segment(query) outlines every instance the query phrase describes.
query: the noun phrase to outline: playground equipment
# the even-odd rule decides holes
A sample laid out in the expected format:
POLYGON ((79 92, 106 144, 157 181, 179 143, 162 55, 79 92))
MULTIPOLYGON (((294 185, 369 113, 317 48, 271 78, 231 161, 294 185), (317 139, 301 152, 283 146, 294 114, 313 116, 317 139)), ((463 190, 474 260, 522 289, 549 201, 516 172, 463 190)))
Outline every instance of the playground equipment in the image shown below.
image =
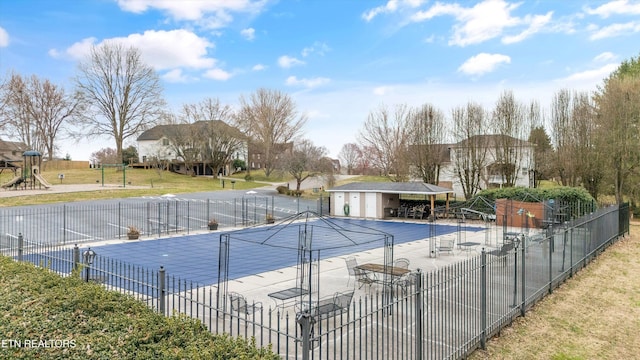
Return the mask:
POLYGON ((26 189, 36 189, 36 184, 40 190, 41 188, 49 189, 52 185, 44 179, 40 173, 42 159, 42 155, 37 151, 33 150, 23 152, 23 165, 19 175, 17 175, 7 183, 1 185, 1 187, 6 189, 12 187, 17 189, 21 188, 26 189))
POLYGON ((24 179, 22 175, 14 177, 12 180, 11 180, 8 182, 1 185, 2 188, 18 187, 20 184, 24 182, 24 179))

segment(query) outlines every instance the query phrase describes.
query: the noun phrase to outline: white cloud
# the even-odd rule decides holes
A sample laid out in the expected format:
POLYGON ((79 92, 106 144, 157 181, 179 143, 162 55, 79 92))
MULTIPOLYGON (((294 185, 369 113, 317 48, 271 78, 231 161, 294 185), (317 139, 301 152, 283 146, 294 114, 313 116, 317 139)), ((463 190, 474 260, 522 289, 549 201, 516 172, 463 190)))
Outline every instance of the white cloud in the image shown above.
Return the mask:
POLYGON ((607 62, 613 60, 617 58, 616 55, 610 52, 603 52, 595 57, 594 60, 596 62, 607 62))
POLYGON ((301 53, 303 57, 306 57, 312 54, 317 54, 321 56, 324 56, 327 52, 331 50, 327 44, 320 42, 315 42, 312 46, 304 48, 301 53))
POLYGON ((458 71, 471 75, 482 75, 486 73, 494 71, 499 65, 504 63, 508 64, 511 62, 511 58, 508 56, 500 54, 495 54, 481 53, 470 58, 461 65, 458 69, 458 71))
POLYGON ((505 36, 501 39, 504 44, 510 44, 520 42, 544 29, 550 22, 552 17, 553 12, 549 12, 545 15, 536 15, 532 17, 526 19, 525 22, 529 23, 529 27, 517 35, 511 36, 505 36))
POLYGON ((268 67, 262 64, 257 64, 252 67, 253 72, 254 71, 261 71, 266 69, 268 67))
POLYGON ((97 39, 93 37, 89 37, 82 40, 73 44, 65 50, 61 52, 55 49, 50 49, 49 54, 55 58, 61 58, 65 56, 70 56, 71 58, 79 60, 84 58, 90 54, 91 49, 95 44, 97 39))
POLYGON ((614 24, 600 28, 596 26, 589 27, 593 32, 589 38, 592 40, 598 40, 606 38, 628 35, 635 33, 640 32, 640 22, 630 22, 622 24, 614 24))
MULTIPOLYGON (((66 49, 65 53, 75 59, 84 59, 89 53, 93 45, 100 45, 105 42, 117 42, 127 46, 133 46, 140 50, 144 61, 158 70, 171 69, 182 67, 201 69, 210 68, 215 65, 216 60, 207 56, 208 49, 214 47, 209 41, 187 30, 180 29, 169 31, 146 31, 142 34, 132 34, 125 38, 115 38, 107 39, 100 43, 96 43, 96 38, 86 38, 66 49), (170 48, 167 44, 171 44, 170 48)), ((49 54, 60 55, 58 51, 52 50, 49 54)))
POLYGON ((308 79, 299 79, 295 76, 291 76, 286 79, 286 84, 292 86, 303 86, 307 88, 313 88, 329 83, 331 79, 319 77, 308 79))
POLYGON ((279 58, 278 59, 278 65, 283 68, 289 68, 298 65, 302 65, 306 63, 296 58, 284 55, 279 58))
POLYGON ((362 14, 362 18, 367 22, 372 20, 376 16, 383 13, 390 13, 395 12, 398 8, 398 0, 389 0, 385 5, 376 7, 362 14))
POLYGON ((226 26, 233 21, 232 13, 241 13, 256 14, 262 11, 268 2, 264 0, 253 1, 251 0, 235 0, 215 1, 193 0, 183 0, 179 1, 171 0, 118 0, 118 5, 125 11, 136 13, 143 13, 148 10, 153 9, 159 10, 167 14, 171 18, 178 21, 194 21, 199 25, 206 28, 213 29, 221 28, 226 26))
POLYGON ((240 32, 243 37, 248 40, 251 41, 255 39, 255 29, 251 28, 246 28, 248 29, 244 29, 240 32))
POLYGON ((388 13, 394 13, 404 8, 415 8, 420 6, 427 0, 389 0, 385 5, 376 7, 365 12, 361 16, 364 20, 368 22, 378 15, 388 13))
POLYGON ((7 47, 9 44, 9 35, 5 29, 1 27, 0 28, 0 47, 7 47))
POLYGON ((378 86, 373 89, 373 94, 376 95, 380 96, 387 95, 392 88, 388 86, 378 86))
POLYGON ((620 66, 616 63, 609 63, 599 68, 575 73, 564 78, 555 81, 558 82, 578 82, 597 83, 606 78, 614 71, 620 66))
POLYGON ((203 76, 214 80, 225 81, 234 76, 230 73, 218 68, 213 69, 207 70, 203 76))
POLYGON ((172 83, 184 83, 188 82, 188 78, 184 75, 181 69, 173 69, 161 76, 165 81, 172 83))
POLYGON ((640 3, 630 3, 626 0, 615 0, 602 5, 596 8, 585 7, 585 11, 587 14, 599 16, 603 18, 607 18, 613 15, 636 15, 640 14, 640 3))
POLYGON ((552 12, 542 15, 528 15, 524 17, 514 17, 510 13, 519 7, 522 3, 508 3, 503 0, 486 0, 467 8, 463 7, 456 3, 443 3, 437 2, 427 10, 417 12, 410 17, 410 21, 417 22, 429 20, 439 16, 453 16, 456 21, 453 27, 453 35, 449 41, 450 45, 464 46, 481 43, 494 38, 502 36, 507 29, 525 27, 519 34, 503 37, 502 41, 507 44, 521 41, 538 32, 542 31, 551 20, 552 12))

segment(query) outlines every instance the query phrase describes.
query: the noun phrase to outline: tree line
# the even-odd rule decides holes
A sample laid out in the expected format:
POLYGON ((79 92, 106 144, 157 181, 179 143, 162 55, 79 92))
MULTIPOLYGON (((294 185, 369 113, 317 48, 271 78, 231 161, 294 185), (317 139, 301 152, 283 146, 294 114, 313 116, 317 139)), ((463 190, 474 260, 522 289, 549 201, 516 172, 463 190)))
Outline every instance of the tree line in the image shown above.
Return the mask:
MULTIPOLYGON (((614 195, 617 201, 637 198, 639 194, 638 167, 640 160, 640 57, 626 60, 591 93, 561 89, 554 94, 549 109, 542 109, 536 100, 525 102, 518 100, 512 91, 504 91, 490 110, 472 101, 446 112, 429 103, 414 107, 403 104, 386 106, 370 111, 354 143, 345 144, 339 154, 339 160, 348 173, 385 175, 394 182, 416 178, 428 183, 438 183, 446 160, 453 160, 450 167, 468 197, 475 194, 486 179, 486 158, 490 150, 495 160, 492 172, 500 175, 505 186, 513 186, 526 162, 522 144, 525 140, 535 145, 532 166, 536 181, 554 180, 565 186, 584 186, 595 198, 600 194, 614 195)), ((260 166, 268 177, 274 171, 284 171, 298 180, 298 186, 308 176, 332 173, 333 165, 327 157, 327 149, 301 137, 307 119, 289 95, 278 90, 262 88, 247 96, 241 95, 237 109, 210 97, 183 106, 177 113, 168 109, 159 77, 153 68, 144 62, 138 49, 108 42, 92 48, 90 54, 80 62, 70 90, 34 75, 8 74, 0 80, 0 134, 22 141, 31 149, 38 150, 51 160, 59 150, 56 142, 63 138, 110 137, 114 140, 116 159, 124 159, 126 142, 131 142, 144 131, 158 125, 166 126, 172 153, 188 167, 198 161, 205 162, 212 170, 231 163, 243 149, 260 155, 260 166)), ((248 161, 254 161, 250 154, 245 154, 248 161)))
POLYGON ((449 162, 451 174, 462 186, 465 197, 469 198, 478 192, 486 174, 487 158, 490 151, 493 157, 493 173, 501 175, 504 186, 514 186, 521 170, 527 163, 524 140, 534 147, 531 169, 537 184, 544 180, 552 180, 564 186, 583 186, 596 200, 599 194, 613 195, 617 202, 634 201, 640 193, 640 56, 625 61, 592 92, 562 89, 553 94, 550 109, 544 110, 536 100, 525 102, 518 100, 512 91, 504 91, 490 110, 472 101, 464 105, 454 107, 448 114, 430 103, 415 107, 405 105, 383 106, 371 112, 363 125, 356 143, 345 144, 339 154, 340 162, 349 174, 372 174, 386 176, 393 182, 416 178, 428 183, 438 184, 443 172, 443 166, 449 162))

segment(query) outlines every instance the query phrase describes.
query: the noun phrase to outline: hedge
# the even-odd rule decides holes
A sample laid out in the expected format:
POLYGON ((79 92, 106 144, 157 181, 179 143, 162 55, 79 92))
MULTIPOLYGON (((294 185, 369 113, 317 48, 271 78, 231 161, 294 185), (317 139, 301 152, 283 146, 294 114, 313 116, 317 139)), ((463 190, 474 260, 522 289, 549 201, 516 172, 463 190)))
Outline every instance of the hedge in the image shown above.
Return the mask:
POLYGON ((0 319, 0 329, 1 339, 0 358, 23 359, 92 359, 124 358, 131 359, 279 359, 269 348, 261 349, 257 348, 254 341, 222 335, 212 335, 200 321, 182 315, 167 317, 158 314, 139 301, 129 296, 106 290, 97 284, 84 282, 77 276, 62 277, 45 269, 36 267, 28 263, 19 263, 2 255, 0 259, 0 308, 3 315, 0 319))

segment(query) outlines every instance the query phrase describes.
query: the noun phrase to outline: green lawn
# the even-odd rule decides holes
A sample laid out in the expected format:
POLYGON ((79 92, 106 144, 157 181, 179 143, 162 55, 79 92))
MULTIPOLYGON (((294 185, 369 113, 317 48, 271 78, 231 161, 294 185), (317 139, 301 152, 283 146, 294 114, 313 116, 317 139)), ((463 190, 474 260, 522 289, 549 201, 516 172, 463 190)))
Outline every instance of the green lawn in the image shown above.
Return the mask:
MULTIPOLYGON (((162 195, 168 193, 175 194, 235 189, 242 190, 265 186, 265 184, 237 179, 233 185, 229 180, 225 180, 224 188, 221 180, 208 177, 193 177, 165 171, 159 172, 152 169, 127 169, 125 176, 125 189, 109 190, 111 186, 122 186, 123 182, 122 172, 111 169, 105 170, 104 183, 110 185, 103 190, 87 192, 67 193, 54 193, 35 196, 29 196, 26 191, 24 196, 3 198, 0 206, 7 206, 30 205, 43 203, 66 202, 94 199, 123 198, 130 197, 162 195), (141 189, 126 189, 129 185, 145 187, 141 189)), ((103 179, 101 170, 89 169, 58 171, 57 170, 43 171, 42 176, 53 185, 96 184, 102 184, 103 179), (60 180, 57 175, 64 172, 64 179, 60 180)), ((13 178, 13 173, 4 171, 0 176, 0 183, 4 183, 13 178)), ((15 191, 2 189, 1 191, 15 191)))

